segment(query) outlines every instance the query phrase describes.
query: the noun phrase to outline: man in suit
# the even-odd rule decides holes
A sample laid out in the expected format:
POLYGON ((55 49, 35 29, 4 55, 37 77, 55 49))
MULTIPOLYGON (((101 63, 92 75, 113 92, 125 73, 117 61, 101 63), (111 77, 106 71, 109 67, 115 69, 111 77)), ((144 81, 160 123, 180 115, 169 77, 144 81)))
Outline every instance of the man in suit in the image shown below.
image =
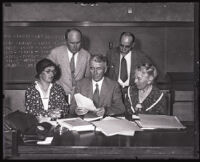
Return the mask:
MULTIPOLYGON (((125 108, 123 103, 122 100, 122 96, 121 92, 120 87, 117 81, 114 81, 104 76, 105 73, 107 69, 107 61, 105 56, 99 55, 92 55, 90 61, 90 67, 91 77, 89 78, 84 78, 81 80, 77 82, 76 93, 80 93, 84 96, 89 98, 93 100, 95 107, 96 105, 97 110, 93 111, 97 116, 110 115, 115 115, 122 114, 125 112, 125 108)), ((87 113, 89 113, 88 112, 87 108, 79 107, 77 107, 75 99, 73 97, 72 102, 70 109, 71 114, 83 115, 87 113)))
POLYGON ((82 41, 82 34, 80 30, 73 28, 72 29, 68 29, 65 34, 66 44, 55 48, 51 50, 50 54, 47 57, 50 59, 60 67, 61 72, 61 76, 59 80, 56 82, 59 84, 64 88, 66 95, 73 95, 75 86, 76 86, 76 81, 81 79, 90 75, 89 66, 90 53, 81 47, 82 41))
POLYGON ((123 100, 127 94, 127 90, 128 86, 134 84, 134 71, 136 67, 142 64, 149 63, 151 64, 151 60, 142 52, 141 51, 137 51, 134 49, 135 41, 135 37, 132 33, 128 32, 123 32, 120 36, 120 43, 119 47, 114 48, 108 51, 107 55, 108 57, 108 70, 106 75, 110 78, 114 80, 118 81, 121 86, 123 95, 123 100))

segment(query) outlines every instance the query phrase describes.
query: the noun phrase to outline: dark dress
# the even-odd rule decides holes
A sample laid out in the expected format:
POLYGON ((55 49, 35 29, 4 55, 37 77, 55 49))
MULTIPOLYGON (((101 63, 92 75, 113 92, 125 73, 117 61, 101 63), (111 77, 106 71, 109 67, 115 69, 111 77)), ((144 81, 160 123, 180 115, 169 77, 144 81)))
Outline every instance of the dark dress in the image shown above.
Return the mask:
MULTIPOLYGON (((160 114, 167 115, 167 104, 166 95, 155 86, 153 85, 151 92, 149 94, 141 104, 140 102, 141 107, 142 107, 139 113, 144 114, 160 114)), ((125 100, 126 112, 128 114, 134 114, 131 108, 131 104, 132 101, 132 105, 133 109, 136 109, 136 105, 139 104, 138 91, 137 87, 135 85, 128 87, 130 88, 128 92, 128 94, 125 100), (131 102, 130 103, 130 98, 131 100, 131 102)))

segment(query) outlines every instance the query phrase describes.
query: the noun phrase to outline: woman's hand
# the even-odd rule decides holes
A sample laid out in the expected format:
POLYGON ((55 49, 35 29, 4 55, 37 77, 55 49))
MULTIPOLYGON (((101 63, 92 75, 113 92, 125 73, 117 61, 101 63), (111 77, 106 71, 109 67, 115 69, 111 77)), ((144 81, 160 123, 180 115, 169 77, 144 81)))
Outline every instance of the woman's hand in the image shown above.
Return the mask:
POLYGON ((39 123, 46 122, 50 121, 52 119, 50 117, 38 116, 36 117, 39 123))
POLYGON ((59 109, 56 109, 49 111, 49 115, 51 119, 57 119, 61 117, 61 110, 59 109))
POLYGON ((87 108, 81 107, 77 107, 75 110, 76 114, 79 115, 84 115, 90 110, 85 109, 87 108))

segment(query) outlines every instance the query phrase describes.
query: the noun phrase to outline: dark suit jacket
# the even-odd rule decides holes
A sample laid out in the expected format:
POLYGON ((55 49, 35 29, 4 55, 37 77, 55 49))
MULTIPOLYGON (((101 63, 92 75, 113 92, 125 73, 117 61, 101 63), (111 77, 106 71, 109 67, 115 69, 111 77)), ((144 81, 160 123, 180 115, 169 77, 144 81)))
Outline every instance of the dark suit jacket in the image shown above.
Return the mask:
MULTIPOLYGON (((122 96, 120 88, 118 83, 106 77, 104 77, 100 93, 100 107, 105 107, 106 111, 106 115, 114 115, 121 114, 125 112, 125 107, 122 101, 122 96)), ((74 93, 80 93, 85 96, 91 99, 93 99, 93 94, 92 79, 88 78, 84 78, 77 82, 76 92, 74 93)), ((70 113, 73 114, 75 114, 74 109, 75 111, 76 106, 77 106, 74 98, 73 96, 70 109, 70 113)))
MULTIPOLYGON (((119 47, 115 48, 114 48, 108 51, 107 55, 108 59, 108 69, 106 75, 107 76, 113 80, 118 80, 119 71, 120 59, 120 52, 119 47)), ((134 81, 134 71, 137 66, 146 63, 152 63, 152 62, 143 52, 139 51, 132 50, 131 57, 131 66, 130 77, 130 81, 129 85, 133 85, 134 81)))

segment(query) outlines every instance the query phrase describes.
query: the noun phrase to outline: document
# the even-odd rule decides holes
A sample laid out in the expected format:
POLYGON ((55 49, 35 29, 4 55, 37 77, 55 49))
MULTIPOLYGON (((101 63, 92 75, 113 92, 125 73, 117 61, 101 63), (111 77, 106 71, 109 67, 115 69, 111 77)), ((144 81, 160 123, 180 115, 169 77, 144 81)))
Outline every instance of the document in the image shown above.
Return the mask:
POLYGON ((125 119, 120 119, 112 117, 107 117, 100 121, 91 122, 96 126, 96 130, 100 131, 107 136, 120 135, 130 136, 134 136, 135 131, 143 131, 136 125, 138 124, 129 121, 125 119))
POLYGON ((185 125, 184 127, 176 116, 162 115, 157 115, 143 114, 139 114, 139 116, 140 120, 135 120, 135 121, 141 128, 142 129, 159 129, 157 128, 162 129, 184 129, 185 127, 185 125))
POLYGON ((79 93, 75 94, 74 96, 78 107, 81 107, 85 108, 90 111, 95 111, 96 109, 96 108, 93 102, 90 98, 86 97, 79 93))
POLYGON ((65 127, 69 129, 69 130, 82 131, 93 131, 95 128, 93 124, 89 123, 89 122, 82 119, 78 117, 76 118, 71 118, 61 119, 57 119, 57 122, 62 126, 60 127, 65 127))
POLYGON ((24 143, 35 142, 40 141, 44 141, 45 139, 45 137, 44 136, 34 135, 24 135, 23 138, 22 138, 24 143))
POLYGON ((51 144, 51 143, 53 139, 53 137, 46 137, 44 141, 38 141, 37 144, 42 145, 46 145, 51 144))
POLYGON ((103 116, 98 116, 92 112, 87 112, 89 113, 85 114, 83 119, 87 121, 93 121, 98 120, 103 118, 103 116))

